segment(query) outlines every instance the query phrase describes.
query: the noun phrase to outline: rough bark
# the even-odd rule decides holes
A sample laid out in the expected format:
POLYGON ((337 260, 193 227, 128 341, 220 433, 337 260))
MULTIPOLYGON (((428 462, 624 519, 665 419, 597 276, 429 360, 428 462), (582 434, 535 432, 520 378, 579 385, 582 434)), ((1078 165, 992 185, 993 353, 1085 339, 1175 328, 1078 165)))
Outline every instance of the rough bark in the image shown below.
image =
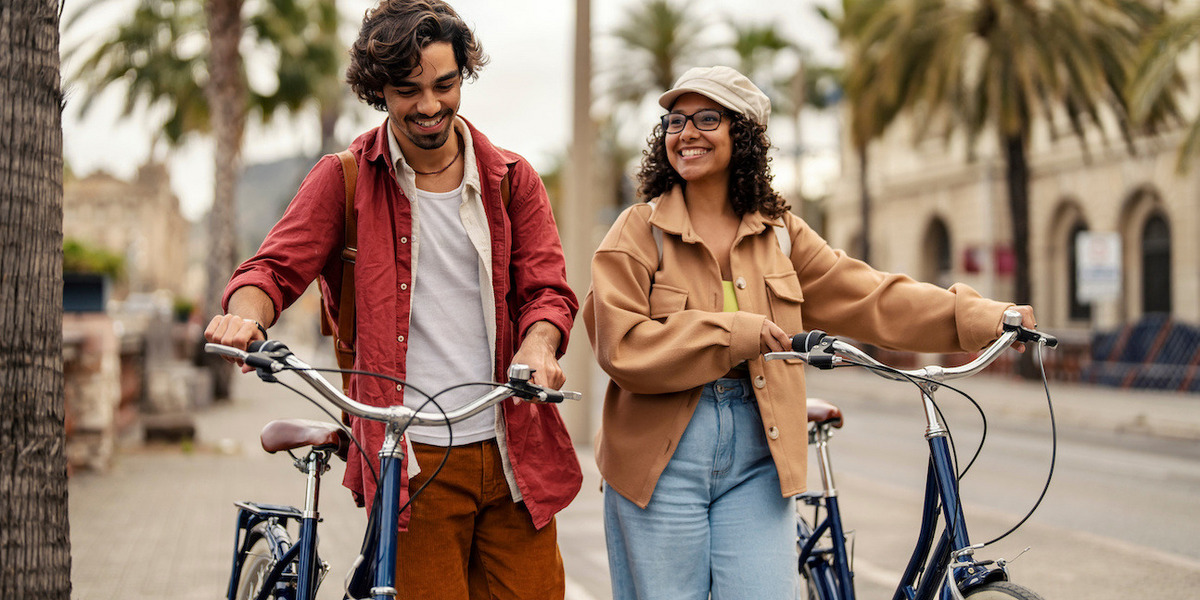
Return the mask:
POLYGON ((70 544, 67 505, 62 357, 62 142, 59 61, 59 5, 53 0, 6 0, 0 8, 0 157, 0 326, 5 334, 0 335, 0 599, 70 599, 70 544))
MULTIPOLYGON (((206 265, 207 290, 202 303, 203 315, 210 316, 220 313, 219 300, 223 289, 235 266, 237 231, 235 216, 235 194, 241 171, 241 148, 246 119, 248 101, 239 46, 243 34, 242 0, 207 0, 206 5, 210 43, 209 81, 206 89, 215 141, 213 204, 209 216, 209 254, 206 265)), ((224 361, 210 361, 214 378, 214 393, 217 398, 227 398, 232 371, 224 361)))
POLYGON ((1009 199, 1009 209, 1013 235, 1012 243, 1015 262, 1014 271, 1014 296, 1013 301, 1019 304, 1031 304, 1031 286, 1029 266, 1029 173, 1025 150, 1025 140, 1018 136, 1010 136, 1005 139, 1006 175, 1009 199))

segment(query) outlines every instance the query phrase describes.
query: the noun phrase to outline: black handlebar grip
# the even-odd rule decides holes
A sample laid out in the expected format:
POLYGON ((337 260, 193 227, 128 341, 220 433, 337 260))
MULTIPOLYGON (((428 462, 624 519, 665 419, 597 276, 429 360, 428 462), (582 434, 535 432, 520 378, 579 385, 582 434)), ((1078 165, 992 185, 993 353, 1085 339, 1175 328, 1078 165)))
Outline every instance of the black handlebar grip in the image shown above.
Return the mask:
POLYGON ((826 337, 826 333, 820 330, 815 330, 807 332, 802 332, 793 336, 791 344, 792 350, 796 352, 810 352, 826 337))
POLYGON ((252 353, 261 351, 268 340, 255 340, 248 343, 247 351, 252 353))
POLYGON ((257 369, 262 368, 270 369, 276 361, 268 356, 256 353, 248 354, 244 362, 248 365, 257 369))
POLYGON ((543 392, 545 400, 543 401, 550 403, 560 403, 564 401, 564 397, 560 390, 544 389, 543 392))

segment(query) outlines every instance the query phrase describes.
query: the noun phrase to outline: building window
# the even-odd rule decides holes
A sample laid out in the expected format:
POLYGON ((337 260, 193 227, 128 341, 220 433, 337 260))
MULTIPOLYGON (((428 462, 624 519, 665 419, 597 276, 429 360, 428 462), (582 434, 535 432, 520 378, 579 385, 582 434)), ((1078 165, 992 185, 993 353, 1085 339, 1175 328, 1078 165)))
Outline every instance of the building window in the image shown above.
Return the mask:
POLYGON ((1169 224, 1161 214, 1154 214, 1147 220, 1143 230, 1142 241, 1142 304, 1144 313, 1171 313, 1171 249, 1169 224))
POLYGON ((1080 235, 1087 232, 1087 228, 1081 221, 1077 221, 1072 227, 1068 236, 1068 241, 1066 245, 1068 261, 1068 289, 1069 305, 1068 318, 1073 321, 1091 321, 1091 303, 1081 302, 1078 297, 1078 265, 1077 244, 1080 235))

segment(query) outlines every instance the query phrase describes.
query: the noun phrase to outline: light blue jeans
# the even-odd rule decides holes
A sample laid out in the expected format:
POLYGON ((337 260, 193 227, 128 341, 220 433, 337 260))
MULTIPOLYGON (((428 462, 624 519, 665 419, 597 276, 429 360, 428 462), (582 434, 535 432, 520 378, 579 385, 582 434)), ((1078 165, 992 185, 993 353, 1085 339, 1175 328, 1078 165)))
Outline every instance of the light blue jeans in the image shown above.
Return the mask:
POLYGON ((671 460, 659 479, 648 507, 643 510, 606 486, 604 490, 606 540, 614 600, 708 600, 750 599, 757 600, 788 600, 799 597, 794 500, 781 496, 779 478, 767 445, 758 408, 748 380, 721 378, 705 386, 694 414, 671 460))

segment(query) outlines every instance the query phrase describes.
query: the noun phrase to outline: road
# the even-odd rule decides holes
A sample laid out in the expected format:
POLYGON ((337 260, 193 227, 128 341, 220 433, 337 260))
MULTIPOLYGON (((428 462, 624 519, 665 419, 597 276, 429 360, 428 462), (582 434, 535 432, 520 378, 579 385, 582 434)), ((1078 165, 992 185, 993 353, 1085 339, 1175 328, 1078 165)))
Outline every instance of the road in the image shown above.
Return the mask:
MULTIPOLYGON (((978 554, 985 558, 1014 558, 1027 547, 1031 549, 1010 565, 1014 580, 1050 599, 1194 598, 1200 582, 1200 443, 1067 427, 1060 428, 1054 478, 1043 503, 1031 519, 1013 535, 978 554)), ((895 385, 895 397, 884 401, 845 391, 837 373, 809 374, 809 394, 836 398, 847 414, 847 425, 832 441, 834 467, 847 528, 855 530, 856 576, 860 598, 888 598, 906 562, 919 525, 927 451, 919 399, 901 384, 895 385)), ((1048 418, 1017 421, 993 418, 983 453, 962 483, 973 542, 994 539, 1018 521, 1038 499, 1052 456, 1048 418)), ((979 417, 966 401, 945 391, 938 396, 964 462, 972 455, 980 437, 979 417)), ((987 412, 1000 412, 1004 398, 978 396, 987 412)))

